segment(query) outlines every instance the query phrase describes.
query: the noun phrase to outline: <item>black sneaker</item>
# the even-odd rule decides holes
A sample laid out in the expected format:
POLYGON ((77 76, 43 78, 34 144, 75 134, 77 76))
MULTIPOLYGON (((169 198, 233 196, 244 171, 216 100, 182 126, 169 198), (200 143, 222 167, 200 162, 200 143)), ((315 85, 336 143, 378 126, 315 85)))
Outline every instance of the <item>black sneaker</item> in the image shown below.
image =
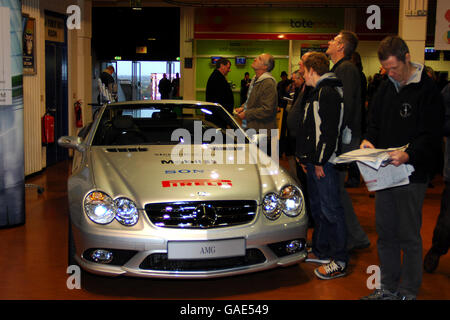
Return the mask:
POLYGON ((376 289, 374 292, 367 296, 361 298, 360 300, 399 300, 400 298, 397 294, 385 289, 376 289))
POLYGON ((424 262, 423 267, 424 265, 424 270, 429 273, 433 273, 436 269, 438 267, 440 256, 441 255, 437 253, 431 248, 426 255, 424 259, 424 262))

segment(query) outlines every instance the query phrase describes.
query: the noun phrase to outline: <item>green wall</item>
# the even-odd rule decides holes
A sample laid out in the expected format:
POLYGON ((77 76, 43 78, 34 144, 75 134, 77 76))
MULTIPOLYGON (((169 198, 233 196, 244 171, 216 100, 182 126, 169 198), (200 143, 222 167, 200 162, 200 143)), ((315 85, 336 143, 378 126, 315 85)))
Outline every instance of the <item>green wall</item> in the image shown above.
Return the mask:
POLYGON ((251 77, 255 76, 251 65, 255 57, 262 53, 269 53, 275 56, 275 67, 272 73, 277 81, 281 80, 280 75, 282 71, 288 71, 289 41, 283 40, 262 41, 254 40, 196 40, 196 99, 201 101, 205 101, 205 92, 207 81, 215 66, 211 64, 211 56, 221 56, 229 59, 232 64, 230 73, 227 76, 227 80, 232 83, 235 103, 235 107, 240 106, 240 82, 244 77, 244 72, 249 72, 251 77), (246 64, 241 66, 236 66, 234 60, 235 56, 247 56, 246 64))

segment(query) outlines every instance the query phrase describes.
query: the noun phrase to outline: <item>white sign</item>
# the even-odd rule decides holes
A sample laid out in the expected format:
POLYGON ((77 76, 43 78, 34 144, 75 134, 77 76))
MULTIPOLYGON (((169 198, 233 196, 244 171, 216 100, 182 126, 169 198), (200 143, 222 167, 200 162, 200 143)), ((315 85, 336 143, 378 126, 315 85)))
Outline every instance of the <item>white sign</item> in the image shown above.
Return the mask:
POLYGON ((450 1, 446 0, 437 0, 436 17, 435 40, 435 46, 434 44, 436 50, 450 50, 450 1))
POLYGON ((12 105, 12 93, 11 70, 11 50, 10 17, 10 9, 7 7, 0 7, 0 44, 1 42, 0 51, 0 105, 12 105))
POLYGON ((168 241, 168 259, 203 259, 227 257, 241 256, 245 255, 245 238, 239 238, 235 239, 218 240, 200 241, 168 241))

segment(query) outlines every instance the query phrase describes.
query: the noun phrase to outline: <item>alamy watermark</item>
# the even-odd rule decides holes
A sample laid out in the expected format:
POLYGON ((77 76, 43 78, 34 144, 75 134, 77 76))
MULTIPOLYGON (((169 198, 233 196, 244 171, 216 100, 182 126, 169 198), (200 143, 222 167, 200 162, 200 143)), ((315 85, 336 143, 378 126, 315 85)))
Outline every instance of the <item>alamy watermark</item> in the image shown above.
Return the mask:
POLYGON ((270 175, 278 172, 279 160, 278 129, 249 129, 244 132, 240 129, 222 129, 210 128, 202 131, 202 121, 194 121, 194 130, 193 134, 188 130, 183 128, 179 128, 173 131, 171 135, 171 141, 180 143, 172 148, 171 159, 174 164, 259 164, 260 173, 264 175, 270 175), (252 142, 246 143, 248 136, 252 142))
POLYGON ((371 290, 376 289, 381 289, 381 271, 379 266, 375 265, 371 265, 367 268, 366 273, 370 275, 368 279, 367 278, 366 284, 367 288, 371 290))
POLYGON ((81 29, 81 8, 77 5, 71 5, 67 7, 66 12, 69 15, 66 22, 66 25, 69 30, 72 30, 77 29, 77 30, 81 29))
POLYGON ((69 265, 67 269, 67 274, 70 274, 66 282, 66 285, 69 290, 77 289, 81 289, 81 270, 79 266, 77 265, 69 265))
MULTIPOLYGON (((77 30, 81 29, 81 8, 77 5, 71 5, 67 7, 66 12, 69 16, 68 16, 66 24, 68 29, 71 30, 77 29, 77 30)), ((371 14, 366 21, 366 25, 369 30, 377 29, 381 29, 381 8, 377 5, 370 5, 366 11, 367 14, 371 14)), ((303 19, 303 26, 305 27, 312 28, 312 21, 307 21, 305 26, 305 22, 303 19)), ((291 19, 291 25, 293 23, 291 19)))

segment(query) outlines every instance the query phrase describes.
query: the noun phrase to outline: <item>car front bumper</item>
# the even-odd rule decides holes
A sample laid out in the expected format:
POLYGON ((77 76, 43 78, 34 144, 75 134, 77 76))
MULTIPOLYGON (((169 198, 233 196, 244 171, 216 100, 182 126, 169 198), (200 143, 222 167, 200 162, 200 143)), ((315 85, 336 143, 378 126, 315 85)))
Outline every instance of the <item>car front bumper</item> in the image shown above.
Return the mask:
POLYGON ((265 226, 263 231, 253 224, 230 228, 234 230, 218 229, 203 231, 181 230, 162 228, 156 228, 151 237, 143 235, 143 233, 120 233, 103 230, 97 226, 92 226, 81 228, 72 223, 72 229, 76 250, 75 260, 85 270, 98 275, 167 278, 210 278, 230 276, 260 271, 282 266, 289 266, 303 261, 307 257, 306 244, 307 223, 305 219, 287 224, 279 224, 269 227, 265 226), (208 242, 214 240, 223 240, 245 238, 245 256, 236 256, 201 259, 168 259, 168 241, 199 241, 208 242), (93 261, 90 254, 96 249, 110 250, 115 258, 109 263, 101 263, 93 261), (287 250, 286 245, 295 239, 299 245, 295 250, 287 250))

